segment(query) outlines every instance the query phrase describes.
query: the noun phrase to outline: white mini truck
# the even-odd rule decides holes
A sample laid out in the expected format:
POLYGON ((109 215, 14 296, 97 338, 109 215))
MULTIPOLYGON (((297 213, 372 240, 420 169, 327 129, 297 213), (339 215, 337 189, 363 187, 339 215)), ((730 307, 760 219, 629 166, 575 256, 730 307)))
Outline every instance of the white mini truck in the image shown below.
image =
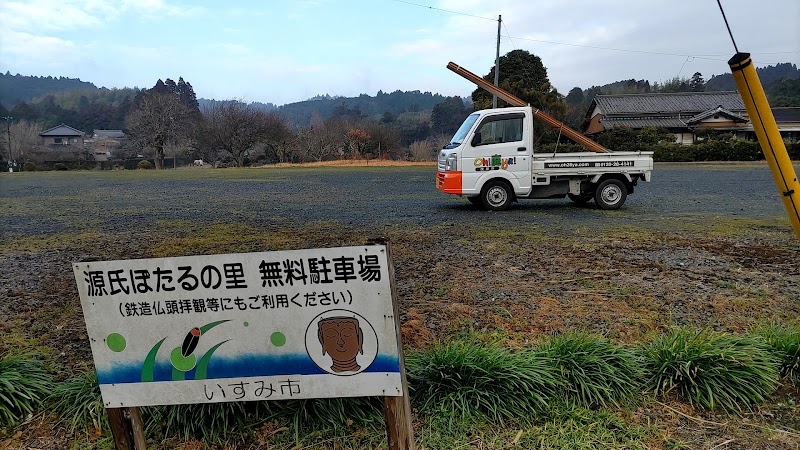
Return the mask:
POLYGON ((548 199, 568 197, 575 203, 582 204, 594 200, 600 209, 618 209, 623 205, 628 195, 632 194, 639 180, 650 181, 653 164, 652 152, 620 152, 536 153, 533 144, 533 123, 535 111, 530 107, 509 107, 479 111, 468 116, 451 140, 439 153, 436 186, 440 191, 465 197, 475 205, 491 210, 500 211, 508 209, 512 202, 519 199, 548 199))

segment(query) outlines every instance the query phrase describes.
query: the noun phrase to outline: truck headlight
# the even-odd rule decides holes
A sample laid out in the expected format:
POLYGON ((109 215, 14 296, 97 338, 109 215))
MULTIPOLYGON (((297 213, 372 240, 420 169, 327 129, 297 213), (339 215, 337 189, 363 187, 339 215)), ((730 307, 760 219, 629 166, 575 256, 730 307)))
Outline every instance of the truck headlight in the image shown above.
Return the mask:
POLYGON ((445 171, 457 171, 458 169, 458 154, 456 153, 452 153, 447 156, 447 157, 445 161, 445 171))

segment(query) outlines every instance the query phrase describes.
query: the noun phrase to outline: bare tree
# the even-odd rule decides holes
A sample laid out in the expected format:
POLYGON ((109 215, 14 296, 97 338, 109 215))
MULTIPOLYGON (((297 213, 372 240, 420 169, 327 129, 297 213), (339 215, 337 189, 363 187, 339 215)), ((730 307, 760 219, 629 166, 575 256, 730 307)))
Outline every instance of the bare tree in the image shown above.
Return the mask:
POLYGON ((338 122, 331 122, 325 123, 321 118, 318 113, 313 113, 311 125, 298 131, 298 135, 296 143, 299 155, 302 160, 324 161, 332 156, 341 157, 344 155, 344 125, 338 122))
POLYGON ((236 162, 237 166, 242 166, 246 157, 259 149, 259 144, 268 145, 277 145, 282 144, 290 133, 284 119, 275 113, 262 110, 238 101, 214 102, 202 112, 205 118, 204 147, 209 148, 223 150, 230 154, 236 162))
POLYGON ((432 144, 430 140, 425 140, 421 141, 416 141, 409 145, 409 151, 411 158, 415 161, 429 161, 434 160, 436 156, 435 149, 433 149, 432 144))
POLYGON ((11 124, 8 133, 3 128, 3 133, 4 141, 8 140, 8 136, 10 133, 10 141, 9 145, 14 159, 19 162, 36 159, 37 151, 43 145, 40 145, 42 138, 38 135, 42 128, 39 123, 31 122, 24 120, 20 120, 11 124))
POLYGON ((163 168, 165 149, 168 145, 176 145, 191 136, 194 126, 194 120, 191 110, 182 104, 178 95, 171 93, 151 92, 142 96, 127 118, 126 123, 132 143, 143 148, 152 149, 155 153, 155 161, 157 170, 163 168))

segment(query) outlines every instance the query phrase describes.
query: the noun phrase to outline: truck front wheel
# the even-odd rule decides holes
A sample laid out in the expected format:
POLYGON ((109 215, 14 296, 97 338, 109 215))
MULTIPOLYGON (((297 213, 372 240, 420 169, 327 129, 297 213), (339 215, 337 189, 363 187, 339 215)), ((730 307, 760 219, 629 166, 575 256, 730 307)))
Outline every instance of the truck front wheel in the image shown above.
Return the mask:
POLYGON ((627 188, 623 182, 617 179, 607 179, 600 183, 597 188, 595 194, 595 202, 601 209, 608 210, 612 210, 619 209, 625 202, 627 195, 627 188))
POLYGON ((513 198, 511 189, 509 185, 501 181, 489 181, 483 188, 481 192, 481 199, 483 204, 486 209, 494 211, 502 211, 507 210, 510 206, 513 198))

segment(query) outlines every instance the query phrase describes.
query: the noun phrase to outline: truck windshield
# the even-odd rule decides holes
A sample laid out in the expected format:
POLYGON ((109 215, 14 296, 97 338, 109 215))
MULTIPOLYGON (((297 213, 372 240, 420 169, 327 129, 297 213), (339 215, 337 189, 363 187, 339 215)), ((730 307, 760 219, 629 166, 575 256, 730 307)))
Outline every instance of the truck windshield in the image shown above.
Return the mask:
POLYGON ((469 131, 479 117, 479 113, 473 113, 467 117, 445 148, 452 148, 457 146, 461 144, 466 137, 469 131))

